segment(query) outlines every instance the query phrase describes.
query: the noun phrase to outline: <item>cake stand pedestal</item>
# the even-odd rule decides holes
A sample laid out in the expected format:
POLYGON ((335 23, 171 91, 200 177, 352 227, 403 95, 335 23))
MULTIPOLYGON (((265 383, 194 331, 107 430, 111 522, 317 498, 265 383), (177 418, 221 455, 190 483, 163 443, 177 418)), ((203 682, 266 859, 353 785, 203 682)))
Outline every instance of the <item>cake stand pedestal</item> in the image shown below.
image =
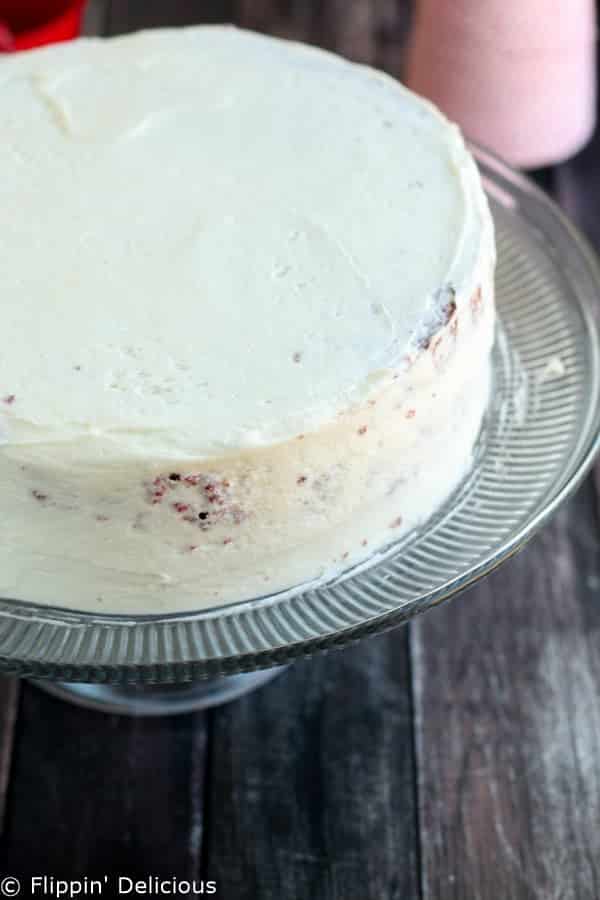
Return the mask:
POLYGON ((107 713, 137 716, 161 716, 199 711, 228 703, 266 684, 283 672, 288 666, 279 666, 252 672, 204 679, 193 682, 150 685, 102 684, 37 680, 30 680, 35 686, 54 696, 83 707, 107 713))

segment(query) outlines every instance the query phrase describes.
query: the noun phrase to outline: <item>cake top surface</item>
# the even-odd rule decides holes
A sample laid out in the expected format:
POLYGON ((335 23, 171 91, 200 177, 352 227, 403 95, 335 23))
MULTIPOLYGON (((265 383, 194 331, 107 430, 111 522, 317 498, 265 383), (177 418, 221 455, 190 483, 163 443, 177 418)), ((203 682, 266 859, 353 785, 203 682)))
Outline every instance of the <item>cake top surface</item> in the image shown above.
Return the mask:
POLYGON ((95 435, 107 436, 121 450, 202 454, 283 439, 328 419, 360 398, 398 366, 439 313, 440 288, 467 289, 480 253, 487 213, 476 169, 456 127, 389 77, 315 49, 224 27, 153 31, 109 40, 84 40, 2 59, 0 68, 0 194, 3 342, 0 357, 0 438, 10 443, 85 442, 95 435))

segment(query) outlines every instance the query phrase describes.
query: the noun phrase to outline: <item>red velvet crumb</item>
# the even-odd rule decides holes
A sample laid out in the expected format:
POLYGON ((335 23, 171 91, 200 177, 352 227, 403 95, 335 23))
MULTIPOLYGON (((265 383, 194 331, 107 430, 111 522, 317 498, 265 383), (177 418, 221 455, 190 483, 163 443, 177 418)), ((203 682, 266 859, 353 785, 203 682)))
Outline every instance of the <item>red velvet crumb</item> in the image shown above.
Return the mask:
POLYGON ((232 538, 230 537, 228 537, 223 540, 223 544, 226 545, 231 544, 232 542, 232 538))
POLYGON ((175 510, 180 513, 183 513, 188 511, 189 509, 189 505, 181 502, 174 502, 172 505, 175 510))
POLYGON ((362 436, 362 435, 366 434, 367 430, 367 426, 365 424, 358 429, 357 433, 362 436))
POLYGON ((14 394, 9 394, 3 398, 3 402, 8 405, 12 405, 15 401, 16 397, 14 394))
POLYGON ((407 410, 405 417, 408 419, 414 418, 416 414, 416 410, 413 408, 411 408, 407 410))
POLYGON ((402 516, 398 516, 395 520, 391 522, 390 527, 392 528, 396 528, 400 526, 401 526, 402 522, 403 521, 402 516))
POLYGON ((300 485, 304 484, 307 480, 307 476, 303 475, 297 477, 297 484, 300 485))

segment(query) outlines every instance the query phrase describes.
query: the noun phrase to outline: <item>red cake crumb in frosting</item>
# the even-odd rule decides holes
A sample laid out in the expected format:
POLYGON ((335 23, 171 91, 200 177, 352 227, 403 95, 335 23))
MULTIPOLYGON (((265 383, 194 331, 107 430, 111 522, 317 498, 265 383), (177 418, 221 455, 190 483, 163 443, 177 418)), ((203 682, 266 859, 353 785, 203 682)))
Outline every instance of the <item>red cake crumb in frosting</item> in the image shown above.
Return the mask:
POLYGON ((204 531, 221 522, 229 522, 238 525, 248 517, 248 513, 230 497, 231 483, 227 478, 210 476, 200 473, 186 473, 172 472, 168 475, 159 474, 144 484, 148 501, 151 505, 160 505, 167 494, 171 496, 170 508, 181 517, 183 522, 195 525, 204 531), (180 498, 183 491, 185 498, 180 498))

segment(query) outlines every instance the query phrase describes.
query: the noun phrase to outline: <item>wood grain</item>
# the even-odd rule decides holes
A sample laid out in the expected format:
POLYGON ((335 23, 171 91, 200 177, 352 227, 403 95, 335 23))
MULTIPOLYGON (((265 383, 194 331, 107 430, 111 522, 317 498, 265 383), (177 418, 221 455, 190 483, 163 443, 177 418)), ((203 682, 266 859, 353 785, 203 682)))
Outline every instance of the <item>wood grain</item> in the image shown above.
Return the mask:
POLYGON ((413 625, 413 649, 424 898, 451 900, 526 900, 585 900, 600 897, 600 721, 600 606, 597 595, 600 580, 600 547, 592 486, 589 481, 583 491, 518 558, 454 603, 413 625))
POLYGON ((0 681, 0 836, 3 829, 7 793, 10 778, 16 720, 18 710, 20 691, 20 683, 16 678, 2 677, 0 681))
POLYGON ((407 645, 406 630, 366 641, 359 646, 299 663, 268 687, 215 713, 209 784, 210 823, 206 843, 206 871, 217 880, 223 896, 237 900, 383 900, 416 900, 418 893, 414 767, 407 645))
POLYGON ((204 828, 203 805, 206 743, 206 718, 203 714, 156 719, 132 719, 87 711, 56 699, 31 686, 24 685, 10 788, 7 819, 0 855, 2 870, 16 876, 45 873, 63 877, 98 876, 120 872, 133 877, 154 874, 167 876, 194 877, 200 871, 204 828))

